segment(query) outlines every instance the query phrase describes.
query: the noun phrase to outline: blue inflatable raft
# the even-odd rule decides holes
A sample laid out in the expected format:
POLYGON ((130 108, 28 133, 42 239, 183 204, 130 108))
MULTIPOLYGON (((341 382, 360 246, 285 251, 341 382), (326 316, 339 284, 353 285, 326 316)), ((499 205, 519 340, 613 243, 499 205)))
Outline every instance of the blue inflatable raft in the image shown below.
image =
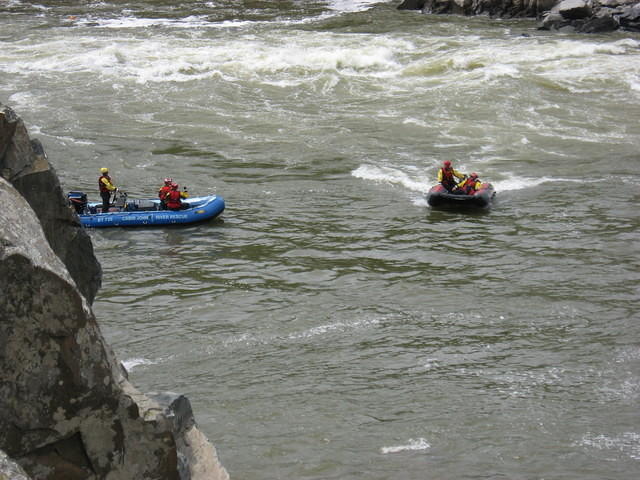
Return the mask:
POLYGON ((84 192, 69 192, 68 197, 70 203, 75 210, 83 226, 100 228, 105 227, 152 226, 187 224, 206 221, 218 216, 225 210, 225 203, 223 198, 216 195, 189 198, 182 201, 186 208, 179 210, 166 210, 160 209, 160 199, 128 200, 126 194, 119 195, 108 212, 101 212, 102 203, 88 203, 84 192))

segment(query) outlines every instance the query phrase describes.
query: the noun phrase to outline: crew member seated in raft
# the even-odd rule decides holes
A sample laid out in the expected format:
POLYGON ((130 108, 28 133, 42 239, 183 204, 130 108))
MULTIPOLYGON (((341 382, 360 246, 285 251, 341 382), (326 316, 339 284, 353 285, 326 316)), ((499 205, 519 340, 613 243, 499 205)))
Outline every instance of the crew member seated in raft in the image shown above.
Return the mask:
POLYGON ((160 200, 160 209, 163 210, 167 209, 165 198, 167 194, 171 191, 171 185, 173 182, 172 178, 165 178, 164 181, 164 185, 160 188, 158 192, 158 196, 160 200))
POLYGON ((456 189, 453 193, 459 193, 467 195, 473 195, 476 191, 480 189, 482 183, 479 179, 477 173, 474 172, 467 178, 458 184, 456 189))
POLYGON ((455 177, 460 181, 464 180, 465 176, 463 173, 459 172, 453 168, 451 162, 447 160, 444 162, 443 167, 439 169, 438 174, 438 181, 448 192, 452 192, 456 188, 457 184, 454 178, 455 177))
POLYGON ((189 208, 189 205, 181 202, 183 198, 188 198, 188 194, 185 186, 185 190, 181 192, 178 189, 179 185, 175 182, 171 182, 171 189, 165 196, 165 200, 167 209, 172 210, 177 210, 189 208))
POLYGON ((100 169, 101 175, 98 180, 99 191, 102 199, 102 212, 108 212, 110 207, 110 203, 111 193, 117 190, 116 186, 113 184, 109 174, 108 168, 104 167, 100 169))

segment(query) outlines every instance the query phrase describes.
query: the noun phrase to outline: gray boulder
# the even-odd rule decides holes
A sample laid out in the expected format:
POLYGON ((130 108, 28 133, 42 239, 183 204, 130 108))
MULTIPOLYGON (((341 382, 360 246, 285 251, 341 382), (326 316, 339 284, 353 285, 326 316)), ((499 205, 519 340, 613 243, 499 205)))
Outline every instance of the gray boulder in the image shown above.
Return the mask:
POLYGON ((101 284, 101 267, 94 255, 90 237, 81 226, 76 215, 69 209, 54 169, 49 163, 41 143, 37 140, 31 140, 23 122, 12 109, 0 103, 0 176, 9 181, 29 203, 39 219, 48 242, 57 256, 61 258, 82 294, 91 304, 101 284))
POLYGON ((402 10, 420 10, 424 7, 425 1, 426 0, 404 0, 397 8, 397 9, 402 10))
POLYGON ((636 0, 595 0, 591 2, 582 0, 564 0, 542 15, 539 26, 540 30, 552 30, 565 31, 569 28, 582 33, 597 33, 608 32, 620 29, 636 32, 640 32, 640 3, 636 0))
POLYGON ((20 465, 7 456, 7 454, 0 449, 0 479, 5 480, 32 480, 24 471, 20 465))
POLYGON ((545 11, 551 9, 558 0, 404 0, 397 8, 403 10, 420 10, 426 14, 450 14, 473 15, 488 15, 494 17, 503 17, 507 18, 518 17, 536 17, 545 11))
POLYGON ((0 203, 3 207, 0 223, 0 376, 0 449, 5 455, 0 456, 0 478, 59 480, 103 479, 116 480, 227 480, 229 475, 219 462, 214 448, 198 429, 187 400, 179 396, 162 404, 138 391, 127 379, 126 373, 103 338, 90 306, 89 296, 78 288, 79 279, 98 278, 91 288, 99 286, 99 268, 88 277, 82 277, 82 265, 97 266, 90 241, 83 250, 76 250, 73 265, 81 267, 74 276, 57 252, 62 252, 68 260, 72 246, 89 239, 79 226, 77 219, 64 202, 57 177, 49 165, 39 143, 29 139, 23 124, 10 109, 4 108, 0 121, 0 154, 3 161, 0 182, 0 203), (55 236, 56 228, 61 229, 58 251, 52 248, 51 234, 55 236), (5 179, 5 175, 18 184, 22 191, 5 179), (41 209, 37 215, 34 206, 41 209))
POLYGON ((600 10, 597 14, 590 17, 578 28, 578 31, 584 33, 595 33, 610 32, 616 30, 620 27, 619 21, 609 12, 605 10, 600 10))
POLYGON ((640 0, 566 0, 562 1, 554 0, 404 0, 397 8, 401 10, 420 10, 425 14, 488 15, 492 17, 512 18, 517 17, 531 17, 539 20, 538 28, 542 30, 575 31, 586 33, 599 33, 622 29, 634 32, 640 32, 640 0))
POLYGON ((618 20, 621 26, 627 30, 633 31, 640 32, 640 3, 634 3, 636 4, 624 6, 627 8, 623 8, 618 16, 618 20))
POLYGON ((551 10, 556 11, 564 18, 569 20, 582 19, 589 17, 592 13, 591 2, 584 0, 563 0, 551 10))

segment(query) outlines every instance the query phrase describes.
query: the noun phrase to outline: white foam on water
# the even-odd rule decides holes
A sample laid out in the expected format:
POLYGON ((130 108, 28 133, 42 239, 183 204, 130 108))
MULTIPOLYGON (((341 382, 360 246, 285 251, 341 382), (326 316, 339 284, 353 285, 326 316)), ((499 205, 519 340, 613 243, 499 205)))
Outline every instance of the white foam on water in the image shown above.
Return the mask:
POLYGON ((595 42, 585 38, 569 40, 557 39, 550 44, 546 43, 533 44, 530 49, 520 51, 513 60, 534 74, 544 78, 553 83, 574 93, 590 93, 594 81, 602 85, 610 84, 612 78, 610 72, 617 72, 617 82, 626 78, 636 79, 638 74, 637 62, 631 59, 638 56, 639 41, 628 39, 612 42, 595 42), (598 63, 594 62, 594 58, 598 58, 598 63))
POLYGON ((357 320, 350 322, 335 322, 330 324, 320 325, 298 333, 291 333, 286 337, 291 340, 314 337, 320 335, 324 335, 335 331, 356 330, 362 328, 366 328, 377 325, 381 322, 377 319, 364 319, 362 320, 357 320))
MULTIPOLYGON (((584 89, 584 80, 594 81, 611 71, 619 72, 619 79, 634 93, 640 91, 637 71, 629 60, 640 43, 630 39, 600 43, 587 40, 528 40, 527 48, 513 47, 513 42, 495 41, 489 45, 465 50, 437 49, 433 42, 423 45, 412 39, 391 36, 295 30, 283 34, 281 29, 256 36, 252 29, 259 22, 227 20, 213 23, 207 16, 194 15, 182 18, 138 18, 125 11, 121 18, 82 18, 75 21, 77 27, 74 37, 62 36, 36 45, 26 44, 8 51, 7 73, 19 74, 54 72, 64 74, 82 72, 115 79, 120 83, 132 80, 140 85, 155 82, 185 82, 219 77, 228 81, 249 78, 285 88, 313 84, 310 80, 323 73, 335 72, 339 77, 323 84, 323 92, 331 92, 339 83, 340 77, 396 79, 395 87, 416 89, 414 76, 406 77, 405 72, 415 70, 428 78, 430 66, 444 65, 444 70, 436 69, 442 85, 460 82, 460 75, 482 82, 500 81, 504 78, 519 78, 525 75, 535 75, 573 91, 584 89), (129 30, 147 30, 154 26, 160 33, 173 28, 194 30, 236 28, 238 32, 227 36, 223 31, 220 38, 177 38, 171 34, 140 38, 129 34, 129 30), (124 31, 122 35, 110 40, 94 33, 94 27, 124 31), (596 72, 593 62, 581 61, 594 55, 603 56, 596 72)), ((329 1, 329 8, 336 13, 365 10, 380 2, 370 1, 329 1)), ((424 120, 409 117, 404 123, 425 127, 424 120)))
MULTIPOLYGON (((403 64, 403 72, 415 84, 414 76, 429 78, 437 75, 440 85, 457 85, 461 82, 490 83, 511 78, 536 77, 543 78, 550 84, 577 94, 591 92, 593 88, 602 89, 612 77, 611 72, 616 72, 618 81, 626 82, 635 93, 634 84, 638 78, 637 62, 632 59, 639 56, 638 40, 628 39, 611 42, 593 41, 586 37, 568 40, 561 37, 541 39, 524 39, 527 43, 524 49, 520 43, 506 42, 502 39, 478 42, 480 46, 462 49, 453 49, 446 45, 442 49, 431 43, 415 46, 423 55, 412 55, 407 63, 403 64)), ((467 36, 465 42, 471 39, 467 36)))
POLYGON ((33 107, 38 105, 39 101, 31 92, 17 92, 9 96, 8 101, 12 106, 16 110, 29 110, 33 107))
MULTIPOLYGON (((222 345, 226 347, 232 347, 236 345, 252 346, 253 345, 268 345, 273 344, 288 343, 292 341, 307 340, 316 337, 320 337, 333 334, 337 332, 353 331, 377 326, 382 321, 377 318, 366 318, 364 319, 356 319, 352 321, 340 321, 319 325, 303 330, 296 332, 277 334, 279 333, 245 333, 229 337, 222 341, 222 345)), ((211 349, 210 353, 215 350, 211 349)))
POLYGON ((497 191, 520 190, 537 186, 547 183, 596 183, 602 181, 598 179, 590 179, 588 180, 577 178, 543 177, 539 178, 513 176, 509 178, 491 183, 497 191))
MULTIPOLYGON (((30 6, 33 8, 44 11, 48 11, 52 9, 54 7, 51 7, 39 4, 31 4, 30 6)), ((15 1, 17 2, 13 2, 9 5, 21 4, 25 2, 22 1, 15 1)))
POLYGON ((29 126, 29 131, 32 136, 43 136, 56 139, 61 142, 66 144, 87 145, 95 145, 95 142, 88 140, 83 140, 68 136, 60 135, 53 135, 42 129, 42 127, 36 124, 34 124, 29 126))
POLYGON ((522 76, 517 66, 513 65, 503 64, 495 64, 483 69, 483 75, 485 80, 492 80, 498 78, 507 77, 514 78, 518 78, 522 76))
POLYGON ((539 178, 537 179, 530 178, 526 178, 514 176, 510 178, 503 180, 495 182, 491 182, 494 187, 497 191, 501 191, 520 190, 540 185, 546 182, 548 180, 539 178))
POLYGON ((409 439, 407 444, 395 446, 383 447, 380 450, 382 454, 392 454, 399 453, 407 451, 415 451, 426 450, 432 447, 424 438, 419 438, 417 439, 409 439))
POLYGON ((410 190, 425 193, 430 189, 433 183, 429 183, 423 178, 418 179, 409 175, 405 172, 399 169, 391 167, 381 167, 363 164, 351 172, 354 177, 366 180, 371 180, 377 182, 393 184, 402 186, 410 190))
POLYGON ((616 363, 624 363, 631 362, 640 361, 640 348, 636 347, 629 347, 619 351, 615 358, 616 363))
POLYGON ((603 450, 616 451, 625 455, 635 460, 640 460, 640 434, 636 432, 624 432, 615 436, 611 436, 604 434, 596 434, 589 432, 583 436, 581 440, 575 443, 574 445, 587 447, 592 449, 603 450))
POLYGON ((330 9, 342 12, 355 12, 364 11, 372 8, 375 4, 380 3, 380 0, 328 0, 328 6, 330 9))
MULTIPOLYGON (((386 183, 403 187, 413 192, 420 193, 411 198, 412 204, 421 207, 428 205, 425 195, 435 183, 435 178, 431 176, 426 177, 419 174, 417 167, 405 167, 401 169, 392 167, 363 164, 351 172, 353 177, 380 183, 386 183), (417 172, 410 175, 403 170, 417 172)), ((495 181, 481 176, 481 180, 490 182, 498 192, 521 190, 538 186, 547 183, 596 183, 603 180, 597 178, 586 180, 578 178, 544 177, 537 178, 520 176, 514 173, 508 174, 508 178, 495 181)))
POLYGON ((134 358, 123 361, 122 362, 123 365, 127 371, 130 371, 137 367, 141 365, 151 365, 157 363, 147 359, 141 358, 134 358))
POLYGON ((340 71, 346 73, 355 74, 360 71, 369 76, 372 72, 395 71, 398 67, 393 54, 399 48, 394 43, 372 37, 368 41, 360 42, 354 42, 350 36, 335 36, 331 34, 324 34, 320 35, 322 41, 318 41, 318 33, 310 36, 303 32, 295 35, 295 40, 284 46, 278 42, 274 44, 257 43, 247 45, 244 41, 235 46, 236 54, 233 58, 244 68, 250 68, 254 71, 266 73, 283 72, 299 73, 304 75, 296 75, 297 79, 307 81, 306 75, 310 72, 340 71))
POLYGON ((509 63, 535 66, 542 69, 546 65, 554 66, 557 61, 585 58, 591 59, 594 55, 604 54, 603 60, 611 55, 623 55, 638 49, 640 42, 630 39, 604 43, 591 41, 588 37, 568 40, 558 37, 545 42, 533 41, 528 41, 526 49, 519 48, 514 50, 509 50, 509 57, 498 51, 496 55, 497 60, 509 58, 509 63))
POLYGON ((420 195, 422 196, 415 196, 411 199, 411 203, 416 206, 419 207, 428 207, 429 205, 425 195, 420 195))
MULTIPOLYGON (((632 38, 606 42, 582 39, 521 39, 514 48, 514 42, 501 39, 480 42, 472 48, 457 49, 436 38, 426 43, 396 36, 294 30, 285 32, 281 29, 254 36, 253 27, 258 24, 271 25, 273 21, 226 20, 214 23, 207 15, 193 15, 182 18, 140 18, 125 10, 120 18, 100 18, 93 15, 75 19, 74 36, 67 36, 69 28, 61 29, 61 37, 36 45, 26 45, 9 50, 6 71, 10 73, 57 72, 63 73, 90 72, 124 81, 133 78, 137 83, 160 82, 184 82, 220 76, 225 79, 254 78, 271 85, 293 86, 309 83, 310 74, 332 70, 346 76, 386 79, 398 78, 398 88, 416 88, 414 77, 404 78, 406 71, 426 72, 418 75, 431 76, 430 66, 444 65, 436 72, 442 81, 438 85, 461 82, 460 74, 480 82, 492 82, 504 78, 519 78, 525 75, 537 75, 572 91, 584 90, 584 81, 603 80, 614 70, 632 93, 640 91, 637 70, 631 60, 640 43, 632 38), (238 29, 226 38, 177 38, 169 33, 170 29, 186 29, 194 32, 213 29, 238 29), (123 35, 113 41, 93 31, 102 29, 123 30, 123 35), (129 30, 147 30, 155 27, 161 34, 137 39, 129 30), (602 56, 598 63, 582 60, 602 56), (527 48, 522 48, 522 41, 527 41, 527 48)), ((327 7, 332 15, 369 9, 381 2, 374 0, 328 0, 327 7)), ((317 21, 317 17, 298 20, 278 20, 279 24, 317 21)), ((425 122, 411 118, 404 122, 423 126, 425 122)), ((329 92, 338 82, 330 82, 326 85, 329 92)), ((472 42, 474 37, 467 35, 464 42, 472 42)))
MULTIPOLYGON (((419 206, 426 206, 428 204, 424 196, 435 183, 435 178, 408 174, 404 171, 397 168, 389 167, 381 167, 364 164, 351 172, 352 176, 365 180, 394 185, 398 185, 414 192, 420 193, 422 195, 414 196, 411 200, 412 204, 419 206)), ((544 177, 540 178, 532 178, 522 177, 514 174, 507 179, 496 181, 489 180, 497 192, 501 191, 520 190, 537 186, 549 182, 583 182, 584 180, 576 179, 544 177)), ((411 168, 407 167, 406 170, 418 170, 415 168, 411 168)))
MULTIPOLYGON (((9 50, 6 71, 13 74, 52 73, 91 73, 104 77, 117 78, 119 82, 134 78, 138 83, 173 81, 177 82, 222 76, 231 80, 238 78, 257 78, 266 82, 284 82, 285 86, 309 82, 309 74, 331 71, 338 71, 347 76, 360 75, 365 76, 394 74, 400 68, 396 61, 396 54, 410 48, 410 42, 381 36, 357 35, 296 31, 284 39, 279 31, 274 32, 270 42, 249 33, 233 36, 223 41, 197 38, 177 38, 171 35, 158 35, 151 38, 138 38, 127 35, 109 38, 94 35, 94 28, 81 28, 74 37, 62 36, 37 43, 24 43, 9 50)), ((117 19, 105 19, 97 21, 99 27, 125 30, 129 28, 146 29, 151 26, 190 28, 210 27, 210 23, 195 17, 179 19, 150 19, 126 17, 117 19)), ((86 19, 85 23, 93 23, 93 19, 86 19)))
POLYGON ((414 118, 406 118, 403 122, 403 124, 411 124, 426 128, 429 127, 429 123, 423 120, 418 119, 414 118))
MULTIPOLYGON (((90 25, 95 28, 124 29, 134 29, 164 26, 175 28, 186 28, 190 29, 197 28, 216 28, 229 25, 224 23, 212 23, 204 16, 190 16, 176 19, 162 18, 144 18, 123 16, 123 17, 105 19, 89 17, 77 18, 74 23, 77 25, 90 25)), ((249 22, 235 22, 239 24, 244 24, 249 22)))
POLYGON ((627 77, 627 82, 631 90, 640 92, 640 82, 639 77, 635 76, 631 76, 627 77))

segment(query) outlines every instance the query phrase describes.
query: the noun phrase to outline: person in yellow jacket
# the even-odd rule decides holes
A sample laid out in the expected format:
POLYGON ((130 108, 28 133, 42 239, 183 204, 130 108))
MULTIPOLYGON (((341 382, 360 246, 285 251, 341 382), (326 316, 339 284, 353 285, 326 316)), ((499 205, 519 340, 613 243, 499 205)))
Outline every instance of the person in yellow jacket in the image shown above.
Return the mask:
POLYGON ((457 185, 457 190, 466 195, 473 195, 476 191, 480 189, 482 183, 479 179, 477 173, 473 172, 469 177, 465 179, 457 185))
POLYGON ((104 167, 100 169, 101 175, 98 180, 98 184, 101 198, 103 203, 102 208, 102 212, 106 212, 109 211, 111 194, 117 190, 117 187, 113 184, 109 174, 108 168, 104 167))
POLYGON ((444 163, 442 168, 438 172, 438 181, 448 192, 452 192, 455 187, 456 187, 457 183, 454 177, 455 177, 460 181, 466 178, 464 174, 456 170, 452 167, 451 162, 447 160, 444 163))

